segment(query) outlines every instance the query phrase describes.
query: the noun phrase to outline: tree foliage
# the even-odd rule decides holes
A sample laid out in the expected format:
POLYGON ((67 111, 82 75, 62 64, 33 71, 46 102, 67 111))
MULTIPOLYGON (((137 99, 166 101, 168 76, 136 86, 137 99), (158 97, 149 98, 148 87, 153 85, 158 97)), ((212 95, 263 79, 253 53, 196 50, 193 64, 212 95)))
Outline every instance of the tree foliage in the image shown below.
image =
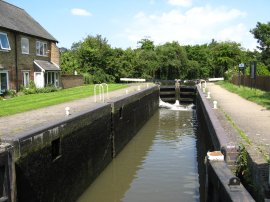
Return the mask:
POLYGON ((160 45, 155 45, 153 41, 148 38, 142 39, 138 42, 138 47, 134 49, 130 48, 124 50, 120 48, 112 48, 106 39, 100 35, 92 36, 88 36, 81 41, 77 42, 72 45, 71 49, 61 48, 61 67, 64 74, 73 74, 75 71, 85 76, 85 81, 88 83, 119 82, 122 77, 169 80, 180 79, 194 79, 214 77, 225 77, 229 79, 234 74, 238 72, 238 64, 243 63, 248 67, 251 61, 257 61, 258 67, 258 73, 261 75, 269 75, 270 65, 270 23, 266 24, 258 23, 256 27, 251 31, 258 40, 259 45, 261 51, 256 51, 244 50, 239 43, 229 41, 219 42, 213 39, 209 44, 197 45, 189 45, 183 46, 176 42, 170 42, 160 45))
POLYGON ((266 23, 262 23, 258 22, 255 28, 250 31, 253 34, 255 39, 257 39, 259 46, 257 46, 260 51, 261 49, 261 59, 263 63, 268 67, 270 71, 270 22, 266 23))

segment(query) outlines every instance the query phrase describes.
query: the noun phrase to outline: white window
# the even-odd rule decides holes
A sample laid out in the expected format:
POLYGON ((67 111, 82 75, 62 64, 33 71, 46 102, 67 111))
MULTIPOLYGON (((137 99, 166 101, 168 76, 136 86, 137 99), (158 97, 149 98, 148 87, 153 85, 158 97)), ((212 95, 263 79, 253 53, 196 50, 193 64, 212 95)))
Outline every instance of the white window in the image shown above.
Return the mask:
POLYGON ((0 32, 0 50, 10 50, 10 46, 7 34, 5 33, 0 32))
POLYGON ((29 42, 28 38, 22 37, 21 40, 21 49, 23 54, 29 54, 29 42))
POLYGON ((23 83, 24 87, 27 87, 25 88, 29 87, 29 72, 28 71, 24 71, 23 74, 23 83))
POLYGON ((9 83, 8 72, 6 71, 0 71, 0 94, 1 94, 8 90, 9 89, 9 85, 8 81, 9 83))
POLYGON ((36 54, 39 56, 47 56, 47 43, 45 42, 37 41, 36 44, 36 54))
POLYGON ((59 87, 59 72, 53 72, 49 71, 45 73, 45 86, 52 85, 52 86, 59 87))

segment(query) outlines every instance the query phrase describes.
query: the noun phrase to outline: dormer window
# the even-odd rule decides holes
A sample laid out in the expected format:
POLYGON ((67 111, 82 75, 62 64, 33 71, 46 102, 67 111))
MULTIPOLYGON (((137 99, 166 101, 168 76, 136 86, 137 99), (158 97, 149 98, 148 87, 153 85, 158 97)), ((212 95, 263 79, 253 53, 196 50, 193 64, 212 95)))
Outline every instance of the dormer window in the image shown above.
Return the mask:
POLYGON ((47 56, 47 44, 46 42, 38 41, 36 43, 36 54, 39 56, 47 56))
POLYGON ((7 50, 5 51, 10 50, 10 46, 7 34, 5 33, 0 32, 0 50, 7 50))

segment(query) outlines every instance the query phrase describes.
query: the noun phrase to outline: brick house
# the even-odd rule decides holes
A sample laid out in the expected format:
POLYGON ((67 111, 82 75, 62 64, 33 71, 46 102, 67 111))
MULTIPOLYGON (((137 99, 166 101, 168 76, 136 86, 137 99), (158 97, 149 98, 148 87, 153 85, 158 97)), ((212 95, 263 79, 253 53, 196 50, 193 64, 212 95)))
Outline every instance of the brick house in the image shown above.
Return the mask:
POLYGON ((60 55, 58 47, 56 46, 57 40, 49 33, 24 10, 8 3, 4 1, 0 0, 0 95, 7 90, 13 89, 17 91, 23 86, 27 87, 30 80, 33 80, 37 87, 41 88, 50 85, 59 86, 60 82, 60 74, 59 59, 60 55))

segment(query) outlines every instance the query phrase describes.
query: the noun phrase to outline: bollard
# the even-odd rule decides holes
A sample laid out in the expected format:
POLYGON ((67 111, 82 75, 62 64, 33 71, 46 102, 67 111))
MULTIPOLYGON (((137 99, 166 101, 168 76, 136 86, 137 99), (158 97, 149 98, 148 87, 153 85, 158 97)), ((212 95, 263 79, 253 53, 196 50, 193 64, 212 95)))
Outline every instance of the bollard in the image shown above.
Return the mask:
POLYGON ((125 91, 127 95, 129 92, 128 90, 125 91))
POLYGON ((207 95, 207 99, 210 99, 211 97, 211 92, 208 92, 207 95))
POLYGON ((213 109, 217 109, 217 101, 213 101, 213 109))
POLYGON ((139 85, 137 90, 140 91, 141 89, 141 87, 139 85))
POLYGON ((204 94, 206 91, 206 89, 205 88, 202 89, 203 91, 204 94))
POLYGON ((66 116, 69 116, 70 114, 70 107, 65 107, 65 112, 66 116))

